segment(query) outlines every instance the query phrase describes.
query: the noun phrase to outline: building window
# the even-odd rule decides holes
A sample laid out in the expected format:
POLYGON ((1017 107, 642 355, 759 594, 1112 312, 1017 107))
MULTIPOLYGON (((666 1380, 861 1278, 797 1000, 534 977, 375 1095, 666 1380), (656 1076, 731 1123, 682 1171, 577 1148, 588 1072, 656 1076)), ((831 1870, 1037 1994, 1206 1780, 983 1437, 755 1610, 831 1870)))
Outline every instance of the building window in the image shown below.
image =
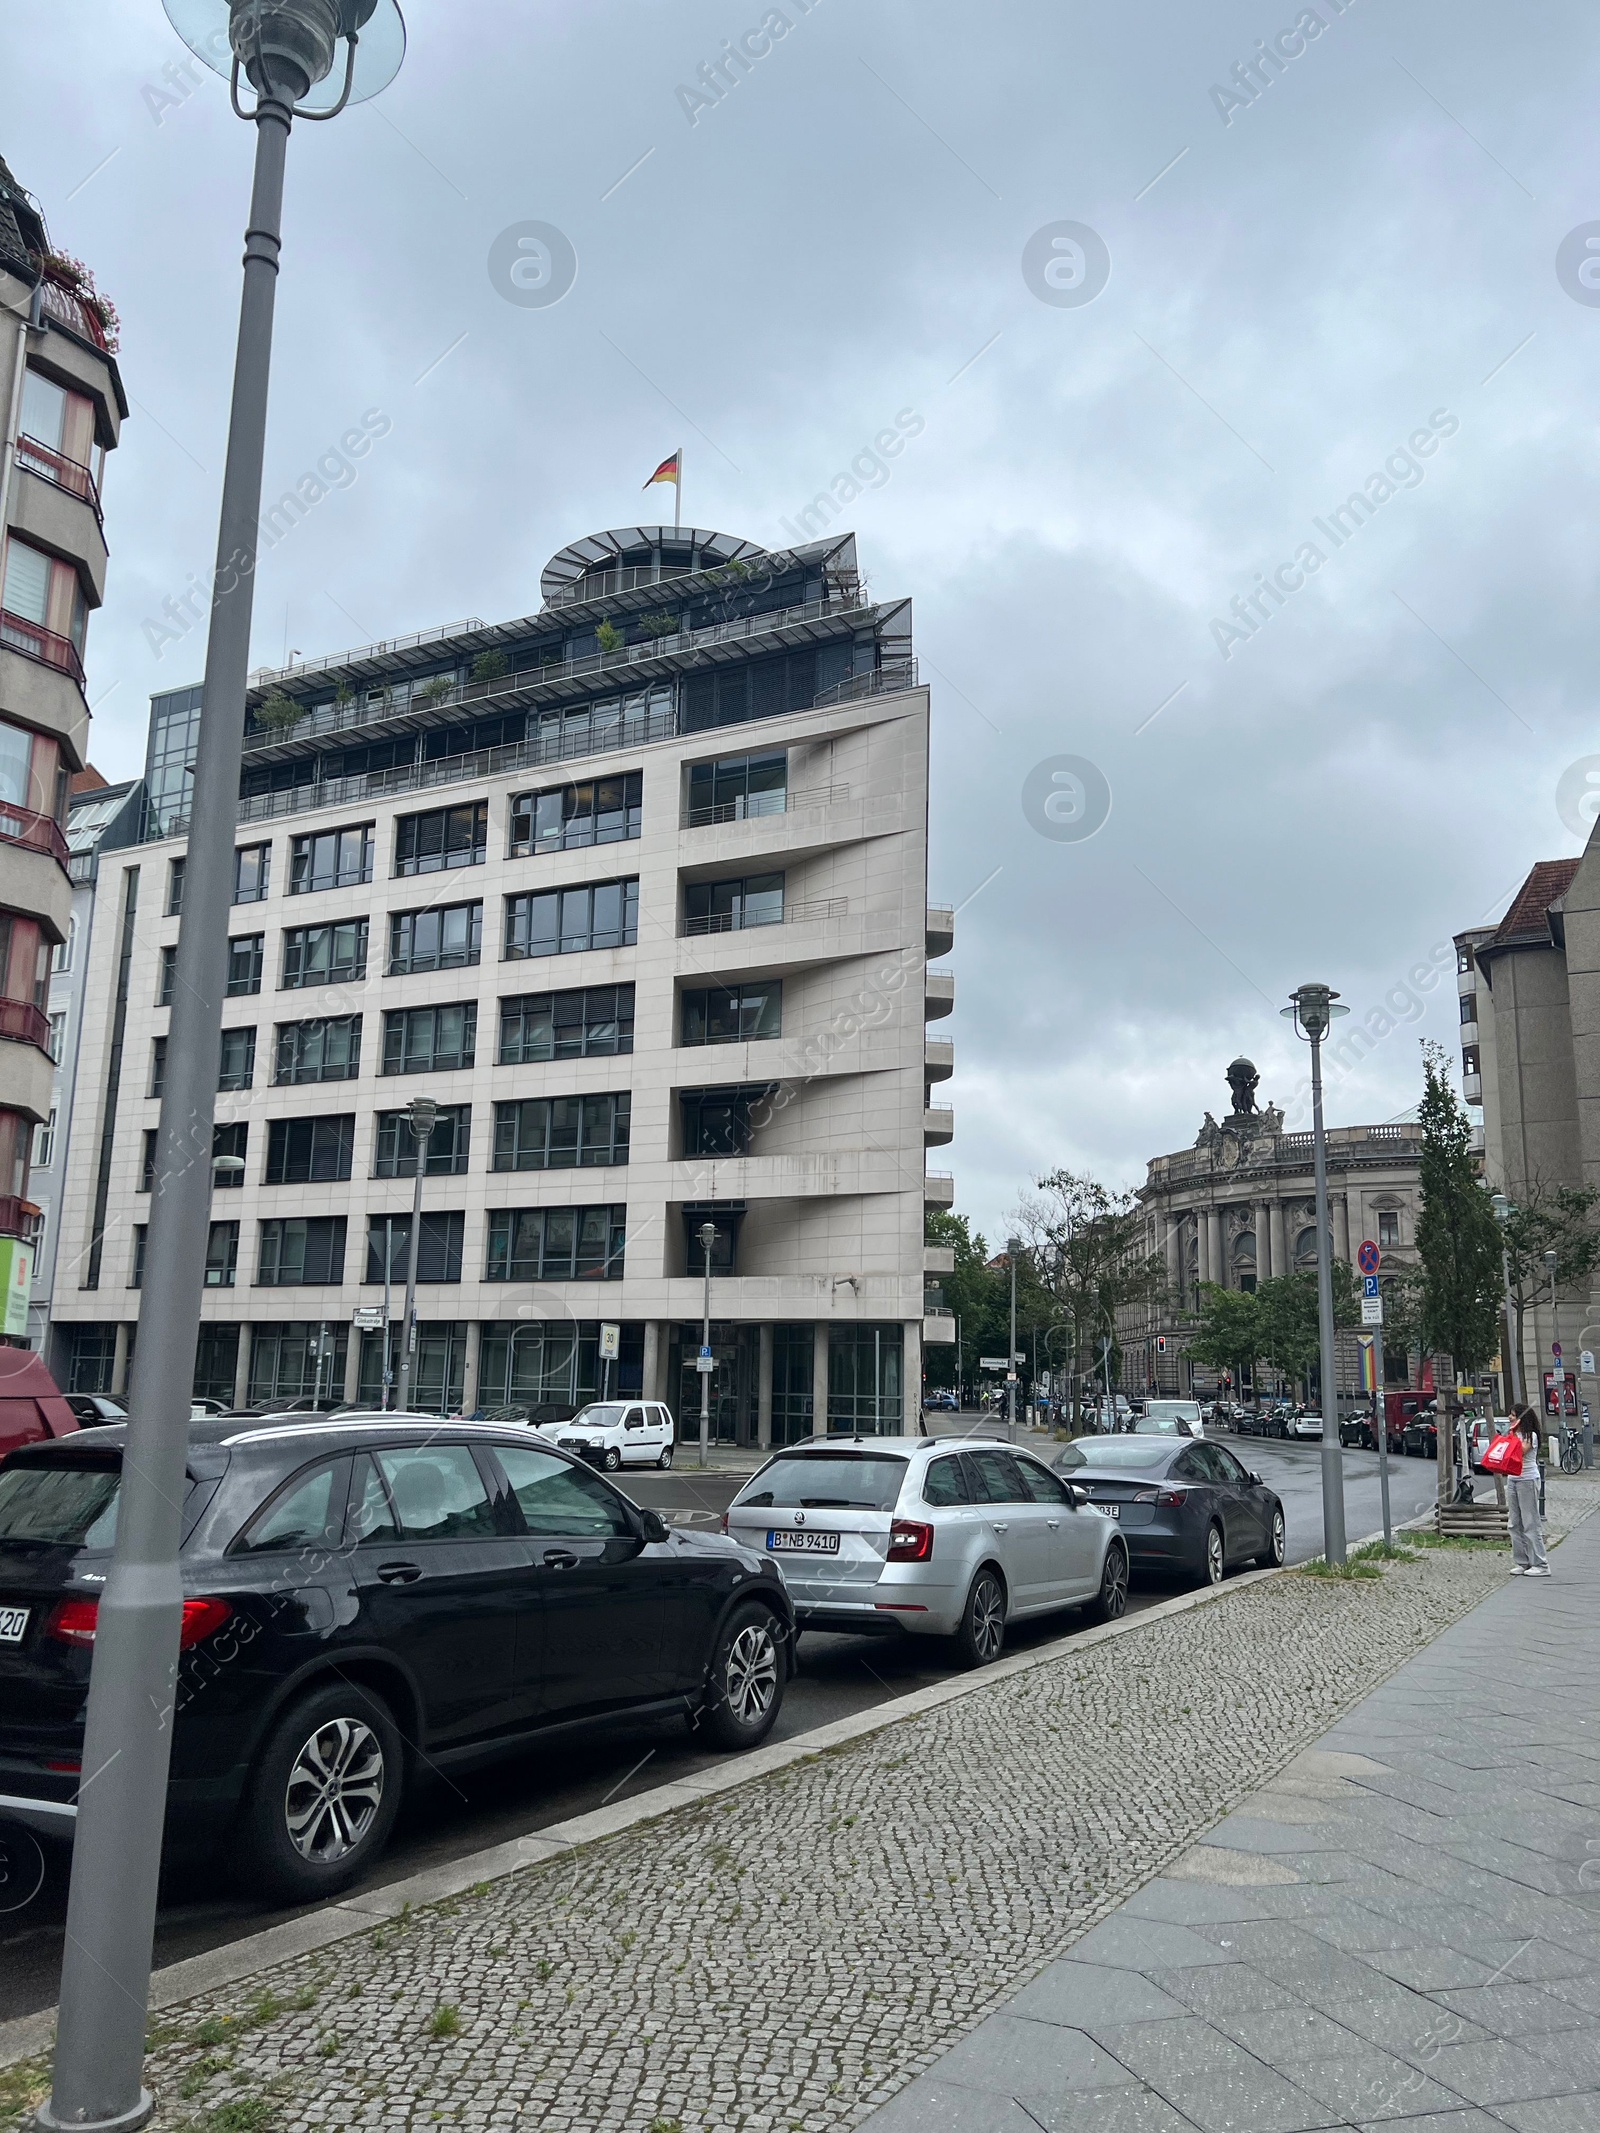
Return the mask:
POLYGON ((271 845, 264 843, 236 849, 232 903, 236 905, 262 901, 268 897, 271 845))
POLYGON ((358 1014, 277 1025, 274 1083, 281 1085, 337 1081, 359 1077, 362 1017, 358 1014))
POLYGON ((514 796, 510 808, 510 857, 582 848, 640 838, 642 826, 642 772, 514 796))
POLYGON ((348 1329, 317 1322, 256 1324, 251 1340, 248 1397, 255 1406, 276 1406, 293 1399, 322 1397, 343 1387, 348 1329))
POLYGON ((787 755, 782 753, 757 756, 737 756, 689 766, 687 824, 692 827, 784 812, 787 802, 787 755))
POLYGON ((787 655, 742 662, 687 675, 683 683, 682 730, 692 733, 811 707, 818 689, 816 653, 795 651, 787 655))
POLYGON ((361 920, 290 929, 284 931, 281 989, 301 989, 312 986, 357 982, 365 977, 368 941, 368 920, 361 920))
POLYGON ((186 859, 177 856, 169 862, 168 892, 166 914, 171 916, 180 914, 182 909, 184 880, 186 871, 186 859))
POLYGON ((213 1126, 213 1190, 242 1189, 245 1179, 245 1164, 248 1148, 248 1123, 240 1123, 213 1126), (219 1172, 215 1166, 218 1157, 236 1159, 240 1167, 219 1172))
POLYGON ((12 534, 6 539, 0 606, 19 623, 31 624, 43 637, 17 629, 12 635, 18 649, 53 666, 64 666, 66 658, 42 640, 52 637, 69 645, 81 660, 87 617, 87 604, 74 566, 51 557, 12 534))
POLYGON ((270 1122, 264 1183, 274 1185, 348 1180, 352 1174, 355 1117, 351 1115, 281 1119, 270 1122))
POLYGON ((230 938, 226 988, 227 997, 232 998, 258 995, 261 990, 264 960, 264 934, 230 938))
POLYGON ((60 1063, 64 1046, 67 1017, 65 1010, 51 1013, 49 1017, 49 1035, 47 1043, 47 1050, 52 1062, 60 1063))
POLYGON ((235 1397, 240 1329, 236 1325, 214 1324, 201 1325, 197 1346, 193 1393, 196 1398, 217 1399, 232 1407, 235 1397))
POLYGON ((628 1161, 631 1105, 630 1091, 610 1094, 501 1102, 495 1108, 493 1167, 497 1172, 622 1165, 628 1161))
POLYGON ((256 1286, 336 1285, 342 1281, 346 1231, 345 1216, 264 1220, 260 1225, 256 1286))
POLYGON ((470 1002, 434 1007, 392 1011, 385 1016, 382 1074, 389 1075, 470 1067, 475 1063, 476 1003, 470 1002))
POLYGON ((704 1205, 685 1205, 680 1209, 685 1245, 684 1271, 692 1276, 703 1276, 706 1270, 706 1248, 698 1233, 708 1221, 715 1233, 710 1250, 710 1270, 713 1277, 732 1277, 737 1271, 737 1239, 745 1210, 742 1203, 704 1205))
POLYGON ((389 974, 393 976, 474 966, 480 963, 483 907, 482 901, 390 915, 389 974))
POLYGON ((362 884, 372 880, 374 852, 374 829, 371 823, 343 829, 298 836, 291 840, 291 895, 362 884))
POLYGON ((49 1168, 53 1162, 54 1147, 56 1134, 57 1110, 52 1106, 46 1122, 36 1126, 32 1162, 34 1167, 41 1169, 49 1168))
MULTIPOLYGON (((438 1106, 428 1143, 427 1176, 464 1174, 468 1169, 471 1117, 471 1105, 438 1106)), ((417 1150, 407 1111, 393 1110, 378 1113, 374 1176, 381 1178, 410 1178, 416 1175, 417 1150)))
POLYGON ((177 949, 175 944, 161 947, 158 982, 157 1007, 170 1007, 173 995, 177 949))
POLYGON ((1462 1068, 1464 1076, 1471 1077, 1480 1075, 1480 1055, 1478 1045, 1465 1045, 1462 1049, 1462 1068))
POLYGON ((67 935, 55 948, 51 965, 53 971, 62 973, 69 972, 72 967, 79 920, 73 915, 69 920, 67 935))
POLYGON ((1462 974, 1473 971, 1476 966, 1474 949, 1469 945, 1465 945, 1458 948, 1457 971, 1462 974))
POLYGON ((1377 1241, 1380 1247, 1398 1247, 1400 1243, 1400 1219, 1398 1210, 1379 1210, 1378 1215, 1378 1234, 1377 1241))
MULTIPOLYGON (((418 1244, 418 1281, 422 1283, 456 1283, 461 1281, 465 1218, 463 1212, 423 1213, 418 1244)), ((407 1277, 410 1229, 410 1211, 392 1216, 369 1216, 366 1282, 403 1286, 407 1277)))
POLYGON ((218 1085, 219 1092, 234 1092, 248 1089, 252 1086, 256 1051, 256 1028, 224 1029, 221 1035, 221 1046, 218 1085))
POLYGON ((134 1224, 133 1229, 133 1251, 128 1286, 136 1289, 142 1287, 145 1265, 148 1228, 147 1224, 134 1224))
POLYGON ((626 1210, 622 1205, 584 1208, 501 1209, 490 1212, 486 1277, 490 1281, 528 1281, 574 1279, 621 1279, 624 1269, 626 1210))
POLYGON ((835 1325, 830 1329, 827 1429, 838 1432, 858 1430, 865 1434, 898 1434, 904 1426, 902 1392, 903 1332, 899 1323, 835 1325))
POLYGON ((506 1065, 537 1063, 553 1059, 627 1054, 633 1051, 635 989, 632 984, 584 988, 503 998, 500 1004, 499 1064, 506 1065))
POLYGON ((506 898, 503 959, 510 960, 632 945, 637 939, 638 905, 638 879, 628 879, 506 898))
POLYGON ((395 877, 411 877, 461 866, 484 864, 487 856, 488 801, 481 801, 399 818, 396 826, 395 877))
POLYGON ((776 1084, 681 1091, 679 1100, 682 1131, 682 1151, 684 1158, 699 1157, 743 1156, 749 1153, 754 1127, 752 1110, 770 1101, 776 1092, 776 1084))
POLYGON ((67 1329, 71 1346, 67 1390, 73 1392, 106 1394, 110 1392, 114 1371, 116 1343, 116 1327, 104 1325, 81 1325, 67 1329))
MULTIPOLYGON (((230 1287, 235 1285, 240 1224, 236 1221, 217 1221, 210 1224, 204 1274, 205 1287, 230 1287)), ((231 1384, 227 1397, 231 1397, 231 1384)))
POLYGON ((159 1099, 163 1093, 168 1039, 164 1035, 154 1039, 152 1045, 152 1060, 148 1092, 150 1099, 159 1099))
POLYGON ((682 996, 681 1043, 686 1046, 774 1039, 781 1034, 782 980, 748 981, 738 986, 685 990, 682 996))
POLYGON ((778 873, 717 881, 687 883, 684 892, 684 934, 691 935, 724 932, 783 922, 784 912, 784 874, 778 873))
POLYGON ((1460 1020, 1462 1024, 1469 1024, 1477 1021, 1477 1004, 1475 991, 1459 995, 1460 1020))

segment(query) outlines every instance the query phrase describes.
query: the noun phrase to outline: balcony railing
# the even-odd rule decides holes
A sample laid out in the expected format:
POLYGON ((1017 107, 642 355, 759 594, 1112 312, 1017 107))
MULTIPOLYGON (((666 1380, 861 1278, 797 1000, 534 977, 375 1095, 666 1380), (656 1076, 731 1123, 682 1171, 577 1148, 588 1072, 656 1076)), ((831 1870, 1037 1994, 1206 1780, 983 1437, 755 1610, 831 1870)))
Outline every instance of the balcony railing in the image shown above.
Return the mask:
POLYGON ((0 1038, 32 1044, 44 1051, 49 1051, 50 1024, 48 1014, 31 1003, 0 997, 0 1038))
POLYGON ((884 693, 897 693, 918 686, 918 665, 915 657, 899 661, 886 663, 869 673, 855 675, 819 693, 815 700, 817 706, 835 705, 884 693))
POLYGON ((97 485, 89 468, 29 436, 23 435, 16 440, 15 457, 18 464, 48 482, 88 503, 94 511, 98 523, 103 518, 97 485))
POLYGON ((767 916, 747 916, 737 913, 714 913, 685 917, 679 925, 680 938, 756 929, 765 926, 840 918, 848 913, 848 898, 827 898, 787 903, 781 911, 767 916))
POLYGON ((70 854, 67 840, 54 818, 32 810, 0 802, 0 840, 48 854, 70 872, 70 854))
POLYGON ((849 785, 836 784, 744 795, 734 801, 687 809, 685 827, 709 826, 846 802, 850 796, 849 785))
POLYGON ((8 610, 0 612, 0 645, 66 673, 82 687, 84 682, 84 671, 78 652, 69 639, 60 636, 8 610))
POLYGON ((291 679, 305 680, 314 674, 332 672, 345 667, 394 655, 400 652, 480 631, 487 626, 481 618, 472 617, 340 652, 326 657, 277 669, 265 668, 251 671, 247 686, 256 688, 291 679))
POLYGON ((112 352, 107 334, 97 313, 77 295, 48 277, 40 285, 41 308, 60 323, 104 352, 112 352))
POLYGON ((0 1196, 0 1235, 30 1240, 33 1236, 37 1210, 33 1203, 23 1200, 19 1195, 0 1196))
MULTIPOLYGON (((520 669, 507 675, 453 683, 441 693, 420 700, 408 686, 391 701, 371 701, 369 692, 346 703, 332 703, 310 711, 287 729, 247 729, 244 744, 247 751, 288 740, 298 741, 369 726, 417 712, 440 713, 497 696, 576 679, 615 677, 619 688, 630 669, 673 654, 695 651, 812 621, 847 619, 855 610, 840 604, 817 600, 796 607, 673 634, 641 643, 520 669)), ((817 701, 838 701, 835 691, 826 691, 817 701)), ((292 679, 291 670, 281 670, 273 679, 292 679)), ((264 673, 252 678, 252 686, 270 678, 264 673)), ((305 668, 292 671, 303 678, 305 668)))

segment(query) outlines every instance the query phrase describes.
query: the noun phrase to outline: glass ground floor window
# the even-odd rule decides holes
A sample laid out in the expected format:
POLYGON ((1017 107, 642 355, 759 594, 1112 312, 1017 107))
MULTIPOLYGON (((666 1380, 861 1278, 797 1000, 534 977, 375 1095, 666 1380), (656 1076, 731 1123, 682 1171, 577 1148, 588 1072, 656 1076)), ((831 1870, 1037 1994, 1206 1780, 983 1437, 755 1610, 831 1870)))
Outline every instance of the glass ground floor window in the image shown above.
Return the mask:
MULTIPOLYGON (((504 1406, 525 1406, 535 1421, 566 1419, 585 1403, 602 1397, 606 1384, 605 1362, 600 1356, 600 1322, 531 1318, 482 1324, 479 1361, 479 1409, 486 1413, 504 1406)), ((620 1354, 610 1368, 610 1395, 641 1394, 643 1387, 643 1324, 620 1322, 620 1354)))
POLYGON ((772 1442, 777 1445, 799 1442, 813 1435, 815 1329, 811 1323, 779 1324, 773 1327, 772 1442))
POLYGON ((221 1400, 232 1406, 235 1394, 239 1341, 239 1325, 214 1323, 201 1325, 197 1345, 193 1392, 195 1397, 221 1400))
POLYGON ((290 1322, 255 1325, 252 1336, 249 1379, 249 1403, 255 1405, 309 1398, 338 1400, 342 1397, 348 1330, 344 1324, 331 1321, 290 1322))
MULTIPOLYGON (((468 1324, 462 1321, 419 1322, 417 1352, 409 1405, 412 1411, 447 1414, 460 1412, 464 1393, 468 1324)), ((361 1333, 357 1400, 362 1406, 376 1408, 384 1405, 385 1336, 381 1330, 361 1333)), ((397 1401, 404 1322, 396 1317, 388 1332, 388 1366, 393 1399, 397 1401)))
POLYGON ((897 1434, 906 1426, 902 1391, 903 1330, 899 1323, 836 1325, 830 1329, 829 1358, 828 1431, 834 1432, 860 1431, 864 1434, 897 1434))
POLYGON ((66 1391, 78 1393, 109 1394, 111 1390, 116 1346, 116 1326, 109 1324, 84 1324, 71 1329, 66 1391))

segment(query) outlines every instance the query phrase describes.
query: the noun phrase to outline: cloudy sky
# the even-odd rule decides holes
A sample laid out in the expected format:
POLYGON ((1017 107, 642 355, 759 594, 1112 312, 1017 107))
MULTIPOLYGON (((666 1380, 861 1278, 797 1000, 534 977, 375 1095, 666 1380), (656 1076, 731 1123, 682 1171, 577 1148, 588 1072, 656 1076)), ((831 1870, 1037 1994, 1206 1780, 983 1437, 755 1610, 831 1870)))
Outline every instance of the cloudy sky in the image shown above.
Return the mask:
MULTIPOLYGON (((575 534, 639 518, 643 475, 681 441, 692 520, 766 542, 902 410, 924 427, 851 512, 876 590, 910 595, 934 713, 931 891, 957 903, 957 1198, 993 1236, 1029 1173, 1064 1162, 1125 1183, 1227 1101, 1222 1069, 1242 1049, 1292 1110, 1304 1063, 1276 1008, 1304 976, 1333 982, 1380 1039, 1330 1091, 1330 1123, 1385 1120, 1416 1102, 1421 1034, 1455 1042, 1450 934, 1499 913, 1533 860, 1577 851, 1589 816, 1561 778, 1600 748, 1593 703, 1600 288, 1586 286, 1584 223, 1600 238, 1595 20, 1572 0, 1517 11, 1479 1, 1108 1, 782 0, 782 38, 759 0, 410 0, 408 61, 383 99, 292 141, 266 493, 289 486, 371 409, 393 427, 262 566, 255 658, 328 651, 464 617, 529 613, 545 557, 575 534), (577 281, 557 305, 512 306, 490 280, 495 238, 526 220, 553 224, 576 250, 577 281), (1110 815, 1089 838, 1035 831, 1058 757, 1086 760, 1109 789, 1110 815), (714 103, 696 79, 748 34, 759 54, 714 103)), ((149 620, 211 562, 251 143, 216 79, 191 79, 157 0, 7 0, 0 150, 119 307, 131 417, 107 480, 110 594, 89 635, 96 763, 112 776, 140 767, 147 692, 199 676, 199 634, 153 649, 149 620)))

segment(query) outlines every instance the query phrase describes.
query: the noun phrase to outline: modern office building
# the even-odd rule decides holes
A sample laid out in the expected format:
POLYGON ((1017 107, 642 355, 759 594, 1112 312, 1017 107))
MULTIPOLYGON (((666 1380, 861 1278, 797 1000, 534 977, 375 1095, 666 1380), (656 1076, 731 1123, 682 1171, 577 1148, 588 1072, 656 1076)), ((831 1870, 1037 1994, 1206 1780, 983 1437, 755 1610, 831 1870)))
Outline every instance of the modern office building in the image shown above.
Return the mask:
POLYGON ((41 212, 0 159, 0 1266, 0 1291, 8 1299, 0 1335, 21 1336, 31 1269, 26 1262, 36 1223, 28 1184, 33 1141, 48 1130, 53 1077, 47 997, 51 963, 67 942, 71 899, 65 826, 70 780, 83 768, 89 723, 82 656, 88 615, 103 599, 107 556, 99 493, 105 453, 116 445, 126 407, 114 355, 112 316, 80 266, 54 252, 41 212))
MULTIPOLYGON (((953 980, 925 965, 953 944, 952 915, 927 906, 928 702, 912 660, 910 603, 871 597, 847 535, 775 555, 714 532, 631 526, 572 543, 546 567, 538 613, 503 625, 461 624, 253 678, 240 803, 229 985, 219 1068, 214 1213, 197 1391, 246 1403, 310 1396, 378 1399, 398 1346, 416 1152, 407 1105, 420 1094, 440 1106, 427 1154, 420 1250, 418 1399, 470 1411, 515 1401, 558 1416, 604 1389, 666 1398, 694 1432, 709 1224, 712 1428, 723 1441, 782 1442, 818 1428, 896 1430, 916 1411, 923 1337, 950 1337, 949 1315, 925 1307, 924 1209, 950 1204, 952 1181, 925 1170, 925 1148, 950 1139, 952 1114, 928 1098, 954 1061, 924 1024, 951 1011, 953 980)), ((154 704, 145 842, 102 856, 61 1212, 51 1351, 63 1383, 119 1388, 135 1336, 184 867, 184 781, 199 697, 174 690, 154 704)))
MULTIPOLYGON (((1252 1292, 1260 1281, 1291 1273, 1315 1274, 1317 1259, 1313 1135, 1285 1130, 1282 1109, 1256 1106, 1257 1070, 1248 1059, 1237 1059, 1227 1070, 1232 1105, 1219 1122, 1208 1111, 1193 1147, 1151 1159, 1140 1197, 1147 1214, 1145 1249, 1165 1263, 1164 1295, 1147 1306, 1128 1307, 1119 1316, 1125 1382, 1173 1396, 1216 1389, 1217 1372, 1191 1362, 1186 1351, 1201 1283, 1252 1292)), ((1417 1264, 1415 1242, 1420 1193, 1421 1128, 1411 1123, 1328 1128, 1325 1147, 1333 1256, 1351 1265, 1364 1238, 1378 1243, 1387 1273, 1417 1264)), ((1354 1387, 1358 1357, 1355 1335, 1341 1331, 1336 1342, 1341 1387, 1354 1387)), ((1391 1350, 1386 1356, 1387 1382, 1406 1384, 1409 1358, 1391 1350)))

